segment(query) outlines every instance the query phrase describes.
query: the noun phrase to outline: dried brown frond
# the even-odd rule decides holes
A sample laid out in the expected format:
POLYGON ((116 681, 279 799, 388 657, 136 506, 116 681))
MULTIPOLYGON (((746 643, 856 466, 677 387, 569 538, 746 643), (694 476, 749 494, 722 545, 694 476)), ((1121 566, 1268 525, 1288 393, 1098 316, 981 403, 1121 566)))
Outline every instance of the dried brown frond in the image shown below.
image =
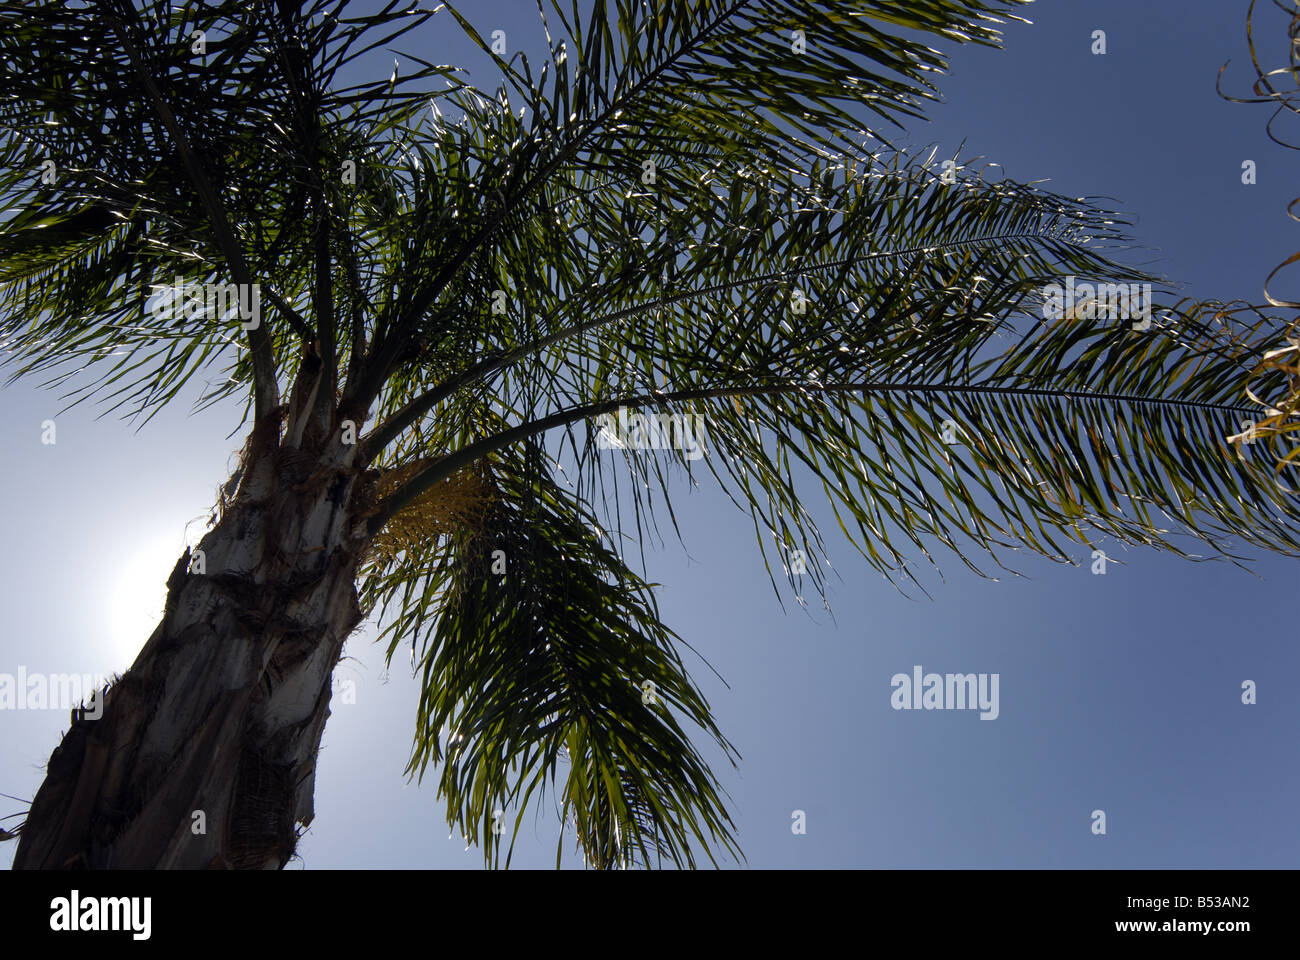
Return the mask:
POLYGON ((1257 375, 1272 371, 1283 371, 1287 377, 1287 387, 1284 395, 1274 402, 1259 396, 1252 390, 1246 390, 1250 399, 1265 408, 1265 418, 1227 439, 1237 447, 1240 456, 1240 445, 1263 441, 1272 446, 1279 459, 1275 469, 1279 474, 1284 469, 1300 466, 1300 444, 1294 445, 1289 452, 1282 452, 1280 438, 1300 430, 1300 337, 1293 325, 1290 342, 1286 346, 1267 352, 1256 369, 1257 375))
MULTIPOLYGON (((1260 390, 1248 388, 1246 392, 1250 399, 1264 408, 1264 419, 1257 423, 1245 423, 1241 432, 1227 438, 1242 457, 1241 444, 1265 443, 1277 459, 1275 473, 1300 466, 1300 443, 1286 451, 1287 435, 1300 430, 1300 322, 1300 318, 1290 323, 1286 337, 1288 345, 1266 352, 1253 372, 1257 376, 1282 372, 1288 377, 1285 395, 1274 399, 1260 396, 1260 390)), ((1275 108, 1264 130, 1272 141, 1289 149, 1300 150, 1300 143, 1281 134, 1279 121, 1294 121, 1300 114, 1300 3, 1275 0, 1274 5, 1290 18, 1285 27, 1287 65, 1269 70, 1262 64, 1255 43, 1255 22, 1256 3, 1252 0, 1247 15, 1247 33, 1251 64, 1256 76, 1250 97, 1235 97, 1222 93, 1222 77, 1227 65, 1220 69, 1219 93, 1228 102, 1266 104, 1275 108)), ((1300 301, 1274 296, 1270 291, 1274 278, 1287 268, 1300 262, 1300 253, 1295 253, 1274 268, 1265 280, 1264 296, 1271 308, 1300 309, 1300 301)), ((1300 220, 1295 211, 1300 202, 1299 197, 1286 208, 1292 220, 1300 220)), ((1295 484, 1279 476, 1279 482, 1290 492, 1298 492, 1295 484)), ((1273 27, 1280 51, 1282 27, 1273 27)))

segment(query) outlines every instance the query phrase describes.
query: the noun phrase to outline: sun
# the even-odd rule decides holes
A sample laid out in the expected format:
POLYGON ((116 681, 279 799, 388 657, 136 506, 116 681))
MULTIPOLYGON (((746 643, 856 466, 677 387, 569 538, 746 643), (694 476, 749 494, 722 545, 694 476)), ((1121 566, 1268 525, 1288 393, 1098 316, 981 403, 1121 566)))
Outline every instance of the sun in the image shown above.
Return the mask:
POLYGON ((116 670, 123 671, 131 664, 162 618, 166 597, 166 582, 185 547, 184 539, 174 529, 137 540, 130 546, 124 549, 107 580, 108 594, 103 605, 108 648, 116 670))

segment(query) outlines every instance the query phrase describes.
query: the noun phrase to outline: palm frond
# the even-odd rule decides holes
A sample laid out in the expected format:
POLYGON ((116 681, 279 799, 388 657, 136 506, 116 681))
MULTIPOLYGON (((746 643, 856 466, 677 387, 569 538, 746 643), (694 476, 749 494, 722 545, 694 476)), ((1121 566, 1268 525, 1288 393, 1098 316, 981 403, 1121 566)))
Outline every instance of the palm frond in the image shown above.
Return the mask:
POLYGON ((485 480, 493 489, 479 521, 384 562, 383 571, 368 580, 367 600, 382 607, 395 601, 398 612, 387 629, 390 659, 408 639, 422 679, 412 773, 440 764, 439 786, 452 826, 483 849, 488 863, 508 862, 529 802, 540 802, 550 784, 561 805, 562 819, 574 821, 587 863, 606 868, 667 860, 679 866, 694 866, 701 855, 712 861, 718 848, 737 854, 719 786, 687 734, 687 722, 713 739, 729 759, 733 755, 676 651, 682 641, 660 621, 651 586, 634 574, 602 535, 591 512, 552 483, 535 444, 491 457, 485 480), (518 808, 509 846, 501 851, 503 812, 518 808))

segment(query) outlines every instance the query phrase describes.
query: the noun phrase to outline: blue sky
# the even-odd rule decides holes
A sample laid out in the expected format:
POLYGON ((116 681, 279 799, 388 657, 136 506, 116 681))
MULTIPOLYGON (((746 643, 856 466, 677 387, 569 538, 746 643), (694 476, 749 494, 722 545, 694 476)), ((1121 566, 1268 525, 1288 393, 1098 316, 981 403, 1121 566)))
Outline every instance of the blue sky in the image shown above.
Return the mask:
MULTIPOLYGON (((1076 567, 1023 558, 1024 579, 982 580, 949 559, 930 599, 908 600, 867 567, 824 524, 834 565, 829 614, 778 605, 757 551, 751 522, 708 485, 676 499, 686 546, 671 541, 649 555, 665 618, 725 679, 688 654, 686 660, 743 760, 719 766, 750 867, 1295 867, 1300 854, 1295 815, 1300 708, 1288 677, 1300 676, 1300 652, 1292 637, 1295 560, 1263 556, 1251 572, 1117 547, 1105 576, 1094 575, 1082 546, 1076 567), (890 678, 919 664, 927 671, 999 674, 1000 716, 990 722, 969 711, 895 711, 890 678), (1240 703, 1244 680, 1258 683, 1258 704, 1240 703), (1107 834, 1093 835, 1090 814, 1106 812, 1107 834), (806 814, 806 834, 791 833, 795 810, 806 814)), ((1091 0, 1032 5, 1033 26, 1010 24, 1005 50, 957 49, 929 123, 910 122, 904 141, 992 159, 1019 181, 1041 180, 1067 196, 1104 195, 1137 218, 1131 231, 1154 270, 1185 284, 1187 296, 1258 299, 1267 273, 1296 249, 1297 225, 1286 219, 1291 155, 1265 137, 1266 108, 1227 104, 1214 93, 1216 71, 1230 57, 1229 90, 1249 90, 1244 1, 1091 0), (1242 161, 1257 161, 1258 183, 1241 184, 1242 161), (1089 52, 1097 29, 1106 30, 1107 55, 1089 52)), ((7 628, 0 637, 0 671, 107 672, 125 669, 161 611, 163 583, 186 542, 195 542, 238 447, 240 409, 233 404, 192 415, 182 404, 141 430, 84 406, 57 417, 57 445, 41 444, 41 426, 62 404, 32 381, 0 391, 0 440, 10 455, 0 480, 9 549, 0 554, 0 592, 7 628)), ((386 674, 369 624, 349 642, 339 675, 357 682, 357 704, 336 705, 325 734, 313 825, 292 868, 480 867, 482 855, 449 833, 434 786, 409 784, 404 776, 418 688, 399 662, 386 674)), ((0 712, 0 792, 30 798, 68 718, 56 711, 0 712)), ((466 11, 478 29, 536 39, 534 5, 517 0, 480 0, 466 11)), ((549 801, 522 830, 516 866, 552 866, 558 827, 549 801)), ((431 61, 477 63, 451 28, 428 30, 431 61)), ((1285 34, 1274 28, 1263 48, 1282 56, 1285 34)), ((472 78, 493 87, 494 77, 477 68, 472 78)), ((13 844, 3 844, 0 866, 12 861, 13 844)))

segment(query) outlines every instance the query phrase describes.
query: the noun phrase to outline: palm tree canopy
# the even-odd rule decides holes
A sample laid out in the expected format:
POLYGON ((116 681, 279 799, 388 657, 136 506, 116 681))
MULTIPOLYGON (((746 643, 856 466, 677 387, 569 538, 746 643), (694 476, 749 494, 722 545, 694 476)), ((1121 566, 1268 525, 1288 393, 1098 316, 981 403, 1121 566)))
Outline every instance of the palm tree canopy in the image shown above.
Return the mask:
POLYGON ((930 42, 993 44, 1022 0, 604 0, 538 3, 545 55, 531 58, 479 33, 456 8, 258 0, 90 0, 63 4, 0 3, 0 205, 0 330, 13 370, 145 420, 198 377, 212 376, 203 403, 244 396, 256 422, 283 422, 280 443, 312 452, 360 423, 358 463, 377 472, 379 496, 366 523, 378 546, 360 584, 365 604, 379 610, 390 657, 407 644, 424 680, 410 772, 436 765, 451 824, 506 863, 526 805, 552 787, 590 862, 605 866, 740 853, 720 786, 689 735, 695 728, 735 759, 677 651, 684 643, 659 617, 652 588, 622 555, 671 507, 670 477, 711 475, 752 518, 773 579, 824 589, 823 541, 804 501, 823 492, 864 561, 902 586, 917 584, 908 555, 943 545, 976 571, 1020 549, 1063 561, 1104 538, 1231 558, 1234 540, 1295 553, 1296 503, 1273 478, 1266 450, 1225 442, 1252 415, 1241 386, 1281 325, 1258 310, 1160 300, 1144 325, 1083 311, 1043 318, 1049 284, 1145 284, 1157 279, 1118 260, 1126 221, 1089 198, 1064 198, 956 156, 943 166, 888 144, 889 127, 921 113, 946 62, 930 42), (594 424, 619 410, 703 418, 705 457, 685 449, 602 449, 594 424), (474 89, 458 70, 403 52, 432 18, 462 27, 501 71, 496 89, 474 89), (160 317, 157 289, 175 282, 257 284, 263 313, 255 325, 210 309, 160 317), (362 69, 389 48, 414 68, 368 79, 362 69), (519 810, 504 850, 498 810, 519 810), (547 467, 562 458, 568 483, 547 467))

